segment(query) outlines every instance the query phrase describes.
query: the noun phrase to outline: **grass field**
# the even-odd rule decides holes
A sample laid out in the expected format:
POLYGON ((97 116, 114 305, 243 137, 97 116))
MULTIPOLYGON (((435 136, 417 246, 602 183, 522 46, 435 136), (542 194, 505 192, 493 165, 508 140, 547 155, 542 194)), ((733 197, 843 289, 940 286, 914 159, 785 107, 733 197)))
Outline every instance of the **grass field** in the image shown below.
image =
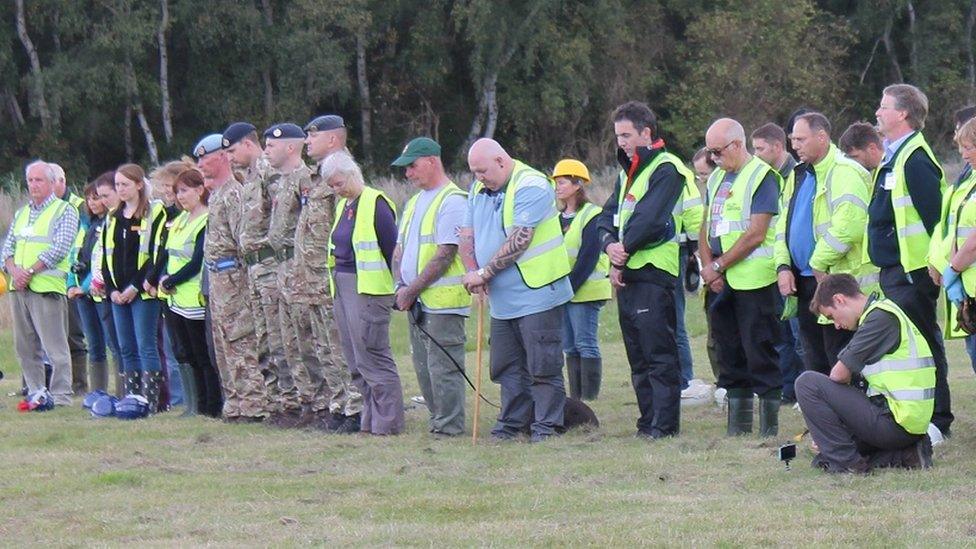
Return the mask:
MULTIPOLYGON (((723 412, 711 404, 684 410, 681 437, 650 443, 633 438, 636 407, 611 305, 604 310, 601 334, 606 361, 605 389, 593 406, 604 425, 597 431, 572 433, 545 444, 471 445, 470 439, 432 440, 425 432, 425 415, 418 409, 408 410, 408 431, 399 437, 331 436, 313 432, 277 431, 261 426, 233 426, 201 418, 181 419, 171 412, 143 421, 93 420, 78 407, 45 413, 17 414, 15 397, 4 397, 0 409, 0 501, 4 510, 0 528, 0 543, 66 546, 145 544, 154 546, 385 545, 435 546, 614 545, 822 545, 895 546, 976 544, 976 503, 972 497, 974 430, 974 376, 957 341, 949 346, 957 423, 954 438, 936 449, 936 468, 926 472, 886 471, 866 477, 826 476, 807 466, 812 456, 805 441, 791 471, 775 460, 776 446, 803 428, 798 413, 784 407, 779 439, 725 438, 723 412)), ((394 323, 394 342, 407 396, 418 394, 407 354, 402 316, 394 323)), ((8 329, 0 335, 0 367, 8 374, 0 386, 4 395, 20 386, 8 329)), ((688 307, 698 376, 711 380, 704 354, 701 312, 688 307)), ((483 407, 482 433, 491 427, 493 410, 483 407)), ((488 395, 497 399, 497 388, 485 376, 488 395)), ((473 371, 474 353, 468 355, 469 371, 473 371)))

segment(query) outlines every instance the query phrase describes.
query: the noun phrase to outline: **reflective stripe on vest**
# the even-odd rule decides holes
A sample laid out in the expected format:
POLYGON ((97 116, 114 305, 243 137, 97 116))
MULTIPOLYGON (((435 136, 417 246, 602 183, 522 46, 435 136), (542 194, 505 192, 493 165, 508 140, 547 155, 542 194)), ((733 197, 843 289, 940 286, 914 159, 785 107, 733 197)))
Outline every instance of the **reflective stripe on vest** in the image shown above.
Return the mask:
MULTIPOLYGON (((209 214, 205 212, 190 222, 188 212, 183 212, 174 221, 169 233, 166 249, 168 254, 166 272, 171 275, 177 272, 191 261, 198 236, 201 231, 205 230, 209 214)), ((200 270, 192 278, 175 286, 169 297, 169 302, 171 306, 187 309, 200 307, 204 305, 202 298, 201 287, 202 265, 200 270)))
MULTIPOLYGON (((49 249, 55 241, 56 223, 69 205, 64 200, 54 199, 39 214, 33 223, 29 223, 29 205, 23 207, 17 212, 12 228, 14 243, 13 263, 23 269, 28 269, 38 262, 40 255, 49 249)), ((66 284, 67 274, 70 267, 70 254, 66 254, 54 268, 37 271, 29 283, 29 290, 39 293, 56 293, 65 295, 67 288, 66 284)), ((15 290, 14 286, 10 285, 10 290, 15 290)))
MULTIPOLYGON (((140 268, 151 259, 150 254, 151 248, 158 254, 158 246, 165 219, 165 209, 161 201, 151 201, 139 223, 139 241, 136 268, 140 268)), ((103 261, 107 261, 106 266, 110 275, 115 283, 113 256, 115 244, 114 240, 116 221, 116 215, 109 214, 109 219, 106 229, 102 235, 104 250, 103 261)), ((150 295, 145 293, 140 286, 137 290, 141 299, 153 299, 150 295)), ((119 291, 125 290, 115 284, 119 291)))
MULTIPOLYGON (((422 291, 419 297, 424 306, 432 310, 458 309, 470 306, 471 297, 464 288, 462 281, 465 270, 458 252, 454 256, 450 265, 440 278, 422 291)), ((442 188, 430 203, 420 223, 417 256, 417 275, 419 276, 436 253, 437 247, 435 236, 436 222, 445 198, 455 195, 466 197, 467 193, 459 188, 451 181, 442 188)), ((405 207, 403 216, 400 223, 401 242, 406 242, 415 211, 419 194, 411 198, 405 207)))
POLYGON ((880 299, 869 305, 859 319, 859 325, 863 323, 868 314, 878 308, 894 315, 898 321, 901 335, 899 346, 893 351, 883 356, 878 362, 865 365, 862 374, 868 384, 867 396, 883 395, 896 422, 911 434, 924 434, 927 430, 934 408, 935 378, 935 363, 930 349, 925 339, 903 311, 891 301, 880 299))
MULTIPOLYGON (((683 199, 684 193, 690 179, 693 185, 694 176, 675 155, 667 152, 660 152, 633 180, 629 188, 626 185, 626 172, 620 171, 620 191, 618 195, 618 240, 622 242, 627 223, 634 212, 636 205, 648 191, 649 181, 655 171, 663 164, 668 163, 674 166, 678 173, 685 178, 685 187, 678 199, 679 204, 683 199)), ((629 257, 626 264, 627 268, 635 270, 650 264, 675 276, 679 274, 678 255, 678 236, 683 232, 682 217, 672 210, 672 220, 676 235, 669 241, 649 248, 633 251, 628 251, 629 257)))
MULTIPOLYGON (((605 253, 601 252, 595 268, 584 283, 578 288, 571 301, 576 303, 607 300, 611 298, 612 293, 609 278, 609 258, 605 253)), ((587 203, 577 212, 564 236, 564 239, 571 270, 575 265, 582 242, 582 233, 587 224, 595 217, 601 213, 602 209, 594 204, 587 203)))
MULTIPOLYGON (((396 217, 396 208, 392 201, 381 191, 365 186, 355 205, 355 217, 352 235, 352 246, 356 263, 357 293, 367 295, 392 295, 394 291, 392 274, 379 245, 375 229, 375 212, 377 200, 384 199, 396 217)), ((338 201, 332 229, 333 234, 347 203, 347 199, 343 198, 338 201)), ((335 262, 333 248, 330 241, 330 251, 328 264, 331 280, 335 262)), ((331 288, 334 296, 334 279, 332 279, 331 288)))

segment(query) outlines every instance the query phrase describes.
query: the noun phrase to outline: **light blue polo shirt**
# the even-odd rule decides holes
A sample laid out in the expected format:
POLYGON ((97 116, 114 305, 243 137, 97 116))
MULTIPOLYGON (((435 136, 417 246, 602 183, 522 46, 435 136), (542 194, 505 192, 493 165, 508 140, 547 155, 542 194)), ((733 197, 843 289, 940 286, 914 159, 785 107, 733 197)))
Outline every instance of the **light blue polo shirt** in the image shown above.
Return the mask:
MULTIPOLYGON (((488 293, 491 317, 500 320, 509 320, 545 311, 567 302, 572 298, 573 292, 568 277, 563 277, 541 288, 531 289, 525 284, 515 264, 493 276, 489 282, 488 293)), ((507 239, 503 226, 502 210, 508 184, 495 193, 484 187, 481 192, 469 194, 467 212, 463 227, 473 229, 476 259, 480 267, 487 265, 507 239)), ((513 222, 515 226, 535 227, 556 211, 554 190, 544 177, 530 177, 523 180, 515 197, 513 222)))

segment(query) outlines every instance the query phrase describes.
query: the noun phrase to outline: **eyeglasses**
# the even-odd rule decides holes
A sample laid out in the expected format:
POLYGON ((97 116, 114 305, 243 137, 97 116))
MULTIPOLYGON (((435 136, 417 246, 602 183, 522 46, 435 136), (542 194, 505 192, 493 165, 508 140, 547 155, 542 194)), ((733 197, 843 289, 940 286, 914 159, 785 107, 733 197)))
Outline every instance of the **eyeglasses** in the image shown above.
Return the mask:
POLYGON ((710 148, 705 151, 710 155, 717 158, 722 156, 723 152, 736 141, 731 141, 722 147, 718 148, 710 148))

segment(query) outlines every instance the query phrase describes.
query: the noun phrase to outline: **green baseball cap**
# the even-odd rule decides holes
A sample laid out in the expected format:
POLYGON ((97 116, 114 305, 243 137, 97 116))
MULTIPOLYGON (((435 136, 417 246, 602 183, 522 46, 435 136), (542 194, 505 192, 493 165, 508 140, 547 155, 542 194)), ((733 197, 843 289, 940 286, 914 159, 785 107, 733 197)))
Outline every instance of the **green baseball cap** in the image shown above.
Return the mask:
POLYGON ((431 138, 425 137, 419 137, 410 141, 403 150, 400 156, 391 163, 392 166, 403 167, 408 166, 418 158, 430 156, 440 156, 441 152, 441 148, 439 144, 431 138))

